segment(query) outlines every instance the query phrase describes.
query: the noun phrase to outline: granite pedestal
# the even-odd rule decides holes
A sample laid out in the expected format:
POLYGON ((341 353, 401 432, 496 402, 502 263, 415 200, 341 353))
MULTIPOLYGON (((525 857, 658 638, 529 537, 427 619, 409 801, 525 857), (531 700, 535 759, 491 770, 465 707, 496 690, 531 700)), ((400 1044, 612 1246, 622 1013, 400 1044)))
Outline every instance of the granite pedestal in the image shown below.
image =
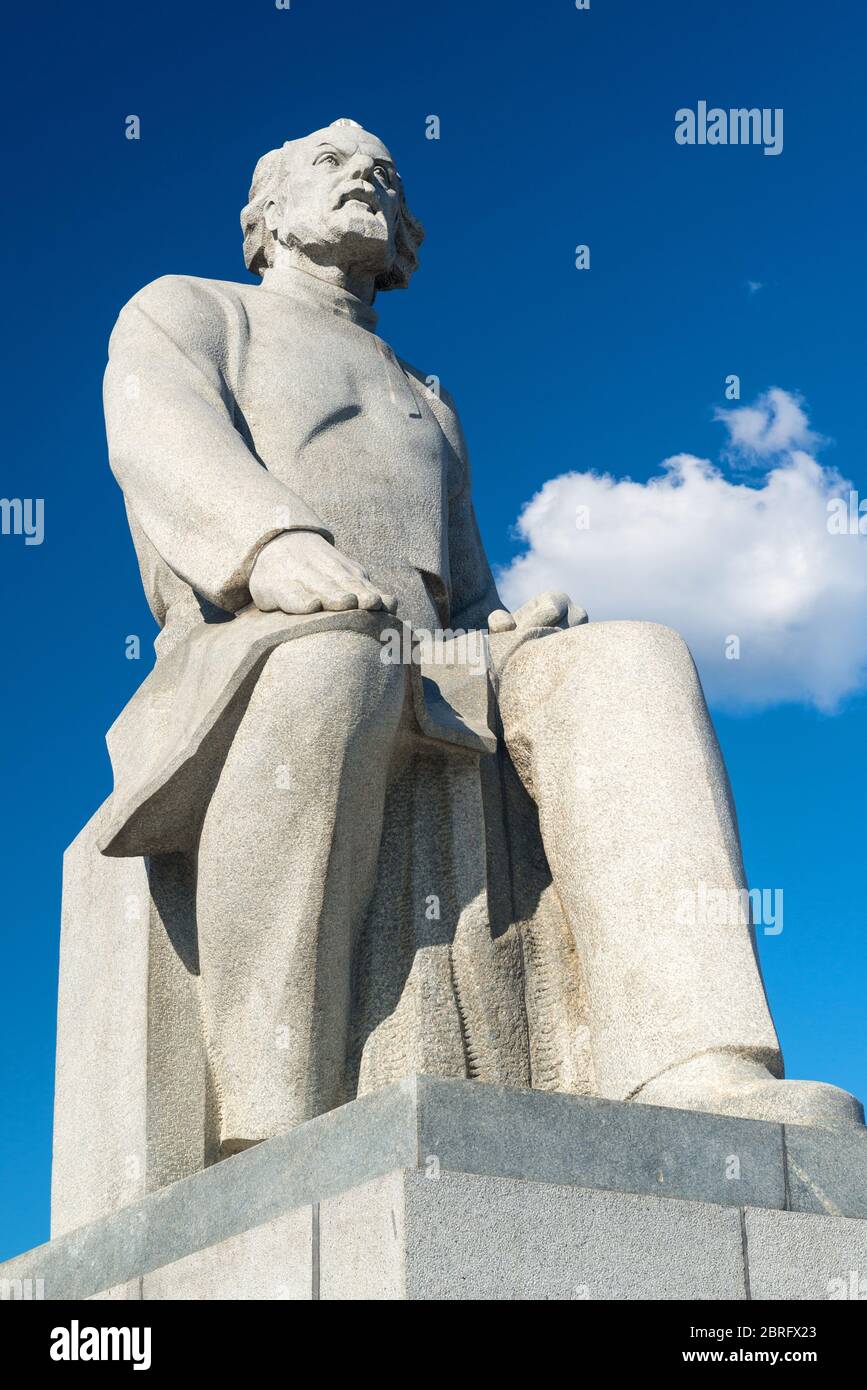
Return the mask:
POLYGON ((419 1076, 375 1093, 191 1176, 0 1266, 0 1296, 57 1299, 445 1300, 460 1299, 677 1300, 817 1299, 867 1297, 867 1131, 831 1132, 691 1112, 419 1076))

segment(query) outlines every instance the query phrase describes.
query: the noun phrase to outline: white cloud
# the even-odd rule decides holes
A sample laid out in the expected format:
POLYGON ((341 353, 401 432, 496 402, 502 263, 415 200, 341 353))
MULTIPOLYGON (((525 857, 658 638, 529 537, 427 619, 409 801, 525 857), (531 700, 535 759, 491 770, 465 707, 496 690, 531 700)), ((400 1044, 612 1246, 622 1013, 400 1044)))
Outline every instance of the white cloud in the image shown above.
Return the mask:
POLYGON ((501 594, 511 609, 545 588, 564 589, 589 611, 591 619, 632 618, 663 622, 681 631, 691 646, 709 698, 728 707, 751 707, 801 700, 831 712, 844 696, 867 686, 867 535, 833 534, 828 529, 828 500, 848 496, 851 485, 834 470, 821 466, 803 447, 814 440, 805 411, 795 397, 775 387, 751 406, 716 413, 728 430, 730 450, 765 469, 759 480, 733 481, 711 462, 684 453, 666 460, 659 475, 644 483, 591 472, 564 474, 548 482, 522 511, 517 529, 528 550, 497 576, 501 594), (740 659, 726 659, 727 639, 739 638, 740 659), (589 526, 580 530, 581 507, 588 509, 589 526))
POLYGON ((732 454, 741 456, 745 461, 764 460, 774 455, 797 449, 815 448, 822 440, 810 430, 807 417, 798 398, 775 386, 762 395, 753 406, 719 409, 714 412, 714 418, 724 423, 729 433, 732 454))

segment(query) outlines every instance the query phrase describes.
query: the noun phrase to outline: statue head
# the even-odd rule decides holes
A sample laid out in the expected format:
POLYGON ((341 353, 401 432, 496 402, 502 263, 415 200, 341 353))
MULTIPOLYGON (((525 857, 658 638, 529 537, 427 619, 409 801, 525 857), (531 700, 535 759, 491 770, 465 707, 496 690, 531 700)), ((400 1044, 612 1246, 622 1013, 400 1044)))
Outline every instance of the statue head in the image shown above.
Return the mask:
POLYGON ((355 122, 342 118, 330 126, 262 155, 255 168, 248 203, 241 213, 245 262, 250 271, 260 274, 280 260, 282 247, 320 266, 335 266, 345 272, 372 278, 374 291, 406 287, 418 263, 417 252, 425 233, 406 205, 401 178, 385 145, 355 122))

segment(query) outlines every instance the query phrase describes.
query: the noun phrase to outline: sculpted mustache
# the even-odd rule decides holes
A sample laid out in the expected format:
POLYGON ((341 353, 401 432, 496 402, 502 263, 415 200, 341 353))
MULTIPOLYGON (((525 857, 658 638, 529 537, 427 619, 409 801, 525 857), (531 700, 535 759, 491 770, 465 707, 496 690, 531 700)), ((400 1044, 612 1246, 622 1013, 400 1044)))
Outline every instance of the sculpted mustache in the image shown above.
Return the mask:
POLYGON ((372 192, 361 186, 353 186, 343 191, 339 196, 337 204, 338 209, 351 199, 364 203, 375 212, 380 212, 381 208, 378 200, 372 192))

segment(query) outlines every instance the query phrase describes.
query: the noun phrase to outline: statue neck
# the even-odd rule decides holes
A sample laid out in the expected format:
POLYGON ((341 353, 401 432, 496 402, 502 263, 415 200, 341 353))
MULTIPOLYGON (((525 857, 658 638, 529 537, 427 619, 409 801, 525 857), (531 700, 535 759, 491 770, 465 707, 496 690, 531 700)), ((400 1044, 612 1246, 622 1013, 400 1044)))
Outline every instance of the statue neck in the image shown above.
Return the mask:
POLYGON ((309 257, 297 247, 291 245, 287 246, 278 241, 274 247, 273 267, 278 269, 289 268, 297 269, 346 291, 368 305, 372 305, 375 297, 375 274, 353 267, 346 268, 332 264, 320 264, 309 257))
POLYGON ((370 304, 344 286, 319 273, 297 264, 283 262, 265 270, 261 279, 261 288, 270 293, 282 294, 347 318, 370 331, 374 330, 378 321, 378 315, 370 304))

